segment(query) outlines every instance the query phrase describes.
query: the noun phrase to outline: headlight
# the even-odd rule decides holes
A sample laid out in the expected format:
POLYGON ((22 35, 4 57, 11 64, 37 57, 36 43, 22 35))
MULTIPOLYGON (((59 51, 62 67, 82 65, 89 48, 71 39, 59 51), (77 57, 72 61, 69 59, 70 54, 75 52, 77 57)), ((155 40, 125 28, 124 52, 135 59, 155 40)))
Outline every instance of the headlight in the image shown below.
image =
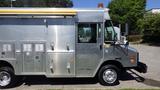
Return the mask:
POLYGON ((136 57, 137 56, 133 55, 131 56, 130 57, 130 61, 132 64, 136 64, 136 57))

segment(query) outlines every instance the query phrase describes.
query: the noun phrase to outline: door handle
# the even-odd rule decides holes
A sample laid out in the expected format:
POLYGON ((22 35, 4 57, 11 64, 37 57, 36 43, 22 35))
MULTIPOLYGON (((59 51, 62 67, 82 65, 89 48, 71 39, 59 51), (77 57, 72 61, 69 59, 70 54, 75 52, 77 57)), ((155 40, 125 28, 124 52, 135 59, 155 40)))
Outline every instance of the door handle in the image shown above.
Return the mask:
POLYGON ((102 50, 103 46, 101 43, 99 47, 100 47, 100 50, 102 50))

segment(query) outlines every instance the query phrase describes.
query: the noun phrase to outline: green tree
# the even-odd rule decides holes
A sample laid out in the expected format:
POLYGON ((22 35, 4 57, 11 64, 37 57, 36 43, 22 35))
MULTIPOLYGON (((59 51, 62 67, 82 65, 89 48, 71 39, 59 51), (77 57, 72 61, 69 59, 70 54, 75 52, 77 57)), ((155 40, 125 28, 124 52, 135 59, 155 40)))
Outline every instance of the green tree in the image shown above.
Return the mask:
POLYGON ((114 25, 116 25, 121 24, 122 26, 122 30, 124 30, 125 26, 124 28, 125 23, 128 23, 129 25, 129 31, 130 29, 129 33, 132 34, 139 34, 140 32, 137 27, 137 21, 141 18, 143 17, 145 10, 146 4, 146 0, 112 0, 109 4, 108 6, 110 10, 110 14, 112 19, 114 23, 114 25))
POLYGON ((11 4, 10 0, 0 0, 0 7, 10 7, 11 5, 11 4))
POLYGON ((139 20, 137 23, 138 24, 138 28, 142 30, 143 30, 144 36, 143 38, 145 42, 156 42, 160 43, 160 14, 152 14, 148 13, 150 14, 146 14, 144 18, 140 19, 139 20))
MULTIPOLYGON (((17 1, 13 1, 13 3, 12 3, 14 7, 73 7, 73 2, 70 0, 15 0, 17 1)), ((10 7, 11 5, 11 0, 0 0, 0 7, 10 7)))
POLYGON ((46 4, 48 7, 52 7, 54 5, 56 7, 73 7, 73 2, 69 0, 46 0, 46 4))

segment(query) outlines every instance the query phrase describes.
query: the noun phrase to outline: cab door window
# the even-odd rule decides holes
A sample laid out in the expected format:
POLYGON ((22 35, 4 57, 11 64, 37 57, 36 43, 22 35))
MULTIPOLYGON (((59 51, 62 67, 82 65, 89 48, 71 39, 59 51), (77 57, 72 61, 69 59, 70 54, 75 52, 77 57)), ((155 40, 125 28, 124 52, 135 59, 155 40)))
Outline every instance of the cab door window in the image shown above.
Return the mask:
POLYGON ((78 43, 97 43, 97 37, 100 37, 97 35, 100 35, 99 32, 100 31, 98 27, 101 25, 97 24, 78 24, 78 43))
POLYGON ((115 36, 115 32, 113 28, 113 26, 111 22, 112 21, 106 21, 105 24, 105 42, 110 42, 114 41, 115 36))

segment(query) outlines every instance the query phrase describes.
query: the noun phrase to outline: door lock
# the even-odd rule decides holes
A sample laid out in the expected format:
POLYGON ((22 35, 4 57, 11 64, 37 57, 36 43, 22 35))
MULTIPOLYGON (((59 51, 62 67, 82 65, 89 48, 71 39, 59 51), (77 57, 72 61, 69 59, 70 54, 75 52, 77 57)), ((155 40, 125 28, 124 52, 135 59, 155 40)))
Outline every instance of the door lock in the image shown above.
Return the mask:
POLYGON ((100 50, 102 50, 103 46, 101 43, 99 47, 100 47, 100 50))

